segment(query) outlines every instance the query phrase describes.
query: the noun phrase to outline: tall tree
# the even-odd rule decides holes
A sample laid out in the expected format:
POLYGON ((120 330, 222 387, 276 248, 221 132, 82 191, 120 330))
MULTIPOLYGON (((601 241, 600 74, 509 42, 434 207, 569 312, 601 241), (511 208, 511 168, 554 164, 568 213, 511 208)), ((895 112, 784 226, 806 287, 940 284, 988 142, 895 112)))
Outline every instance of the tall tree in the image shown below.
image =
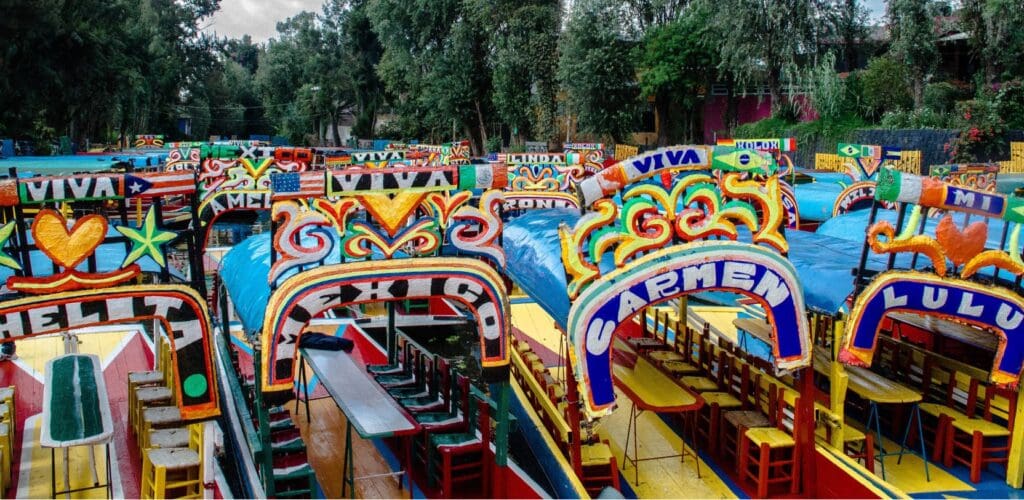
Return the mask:
POLYGON ((673 115, 688 119, 691 124, 696 122, 698 94, 711 83, 717 61, 713 48, 713 34, 709 25, 710 13, 705 4, 693 4, 681 12, 677 19, 651 28, 646 32, 640 45, 636 49, 637 73, 642 96, 654 96, 654 107, 658 125, 657 145, 665 146, 672 140, 697 140, 693 125, 688 127, 683 134, 677 132, 672 119, 673 115))
POLYGON ((924 85, 938 63, 938 50, 936 44, 937 38, 934 21, 929 8, 929 0, 890 0, 888 6, 889 27, 892 41, 890 52, 907 66, 915 107, 920 107, 922 103, 924 85))
POLYGON ((377 73, 388 89, 389 103, 399 116, 396 126, 409 136, 442 138, 469 137, 474 154, 482 154, 487 137, 486 116, 491 116, 491 73, 486 62, 490 47, 478 0, 371 0, 368 11, 371 22, 383 49, 377 73))
POLYGON ((369 138, 374 137, 378 112, 383 104, 386 90, 376 71, 376 66, 380 61, 383 50, 371 23, 368 12, 368 0, 356 0, 351 3, 344 43, 350 65, 350 76, 353 81, 356 105, 356 118, 352 133, 357 137, 369 138))
POLYGON ((1024 51, 1024 10, 1018 0, 963 0, 963 8, 960 14, 960 21, 963 28, 970 36, 971 45, 982 64, 986 84, 991 84, 1002 78, 1007 79, 1024 77, 1024 63, 1020 56, 1024 51))
POLYGON ((621 4, 612 0, 576 0, 561 39, 561 52, 558 77, 566 96, 566 104, 570 113, 576 115, 579 132, 610 137, 616 142, 623 142, 635 127, 638 90, 634 80, 636 71, 631 58, 632 43, 626 40, 622 32, 624 15, 621 4))
POLYGON ((761 78, 768 86, 773 114, 778 114, 783 103, 783 80, 795 77, 803 56, 813 51, 823 15, 817 2, 812 0, 714 0, 711 4, 716 13, 714 23, 718 33, 717 42, 720 48, 721 68, 733 74, 738 84, 742 85, 761 78))
POLYGON ((827 36, 831 45, 839 44, 841 48, 838 52, 840 59, 837 65, 842 71, 851 71, 858 68, 858 48, 867 45, 869 32, 867 24, 868 20, 868 10, 857 0, 829 0, 828 17, 827 36))
POLYGON ((492 9, 487 25, 491 26, 493 50, 491 54, 491 63, 493 70, 493 99, 496 112, 503 122, 513 130, 513 141, 521 142, 528 136, 551 142, 557 140, 557 128, 555 123, 556 105, 559 20, 559 6, 556 0, 503 0, 491 3, 492 9))

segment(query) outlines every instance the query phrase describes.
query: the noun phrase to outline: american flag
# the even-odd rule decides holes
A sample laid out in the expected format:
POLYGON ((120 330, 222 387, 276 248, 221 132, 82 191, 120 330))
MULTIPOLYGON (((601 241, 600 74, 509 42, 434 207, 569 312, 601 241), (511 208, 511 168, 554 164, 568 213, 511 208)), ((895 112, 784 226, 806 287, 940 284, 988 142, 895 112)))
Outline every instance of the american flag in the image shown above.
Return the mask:
POLYGON ((125 196, 129 198, 146 198, 190 194, 196 192, 196 187, 194 173, 190 170, 168 172, 146 173, 126 174, 124 181, 125 196))
POLYGON ((317 197, 324 196, 326 175, 324 171, 307 171, 303 172, 276 173, 271 175, 271 188, 272 192, 271 199, 276 200, 317 197))

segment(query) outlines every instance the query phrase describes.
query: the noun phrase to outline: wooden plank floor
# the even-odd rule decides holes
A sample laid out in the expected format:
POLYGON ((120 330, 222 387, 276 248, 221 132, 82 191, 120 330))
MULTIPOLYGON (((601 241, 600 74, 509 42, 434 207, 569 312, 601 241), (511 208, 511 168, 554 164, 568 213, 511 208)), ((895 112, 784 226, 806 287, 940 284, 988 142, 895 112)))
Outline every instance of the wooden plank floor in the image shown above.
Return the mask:
MULTIPOLYGON (((345 416, 330 397, 310 401, 309 405, 312 422, 307 424, 304 405, 300 405, 300 411, 292 417, 300 429, 307 448, 307 456, 316 473, 326 498, 341 498, 341 486, 343 474, 344 448, 346 423, 345 416)), ((357 433, 353 432, 354 476, 358 477, 391 472, 391 468, 372 441, 360 439, 357 433)), ((409 492, 399 488, 396 478, 387 476, 356 481, 356 498, 409 498, 409 492)))

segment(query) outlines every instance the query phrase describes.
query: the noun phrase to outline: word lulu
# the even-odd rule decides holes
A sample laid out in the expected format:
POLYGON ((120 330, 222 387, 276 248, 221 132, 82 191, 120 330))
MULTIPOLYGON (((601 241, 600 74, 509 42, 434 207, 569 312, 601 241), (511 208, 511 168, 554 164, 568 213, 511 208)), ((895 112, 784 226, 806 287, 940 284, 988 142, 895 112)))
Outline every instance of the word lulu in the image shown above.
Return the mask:
POLYGON ((918 176, 887 168, 880 171, 874 198, 881 201, 896 201, 920 205, 929 208, 936 208, 971 213, 1019 223, 1024 222, 1024 199, 970 188, 947 183, 935 178, 918 176))
POLYGON ((600 171, 578 184, 578 196, 584 206, 589 206, 600 199, 618 192, 628 184, 665 172, 718 169, 725 171, 742 172, 771 175, 777 171, 777 164, 773 157, 766 153, 728 147, 694 146, 674 146, 659 149, 619 162, 600 171))
POLYGON ((271 174, 271 191, 275 200, 323 196, 342 196, 363 193, 393 193, 411 190, 420 191, 439 191, 504 188, 508 181, 504 165, 477 164, 473 165, 457 165, 438 167, 422 167, 387 169, 351 168, 321 172, 299 172, 271 174))
POLYGON ((771 138, 749 139, 718 139, 717 145, 734 147, 742 149, 749 149, 759 151, 768 151, 791 152, 796 151, 796 139, 791 137, 789 138, 771 138))
POLYGON ((196 191, 195 174, 190 171, 174 171, 170 172, 119 174, 87 174, 58 177, 37 177, 21 179, 0 180, 0 206, 14 206, 20 204, 36 204, 48 202, 75 201, 114 200, 129 198, 148 198, 164 196, 190 194, 196 191))
POLYGON ((991 381, 998 384, 1016 384, 1024 364, 1024 303, 1017 294, 1002 288, 914 272, 891 271, 878 276, 856 300, 846 324, 845 341, 839 360, 845 363, 866 366, 871 364, 879 330, 886 315, 894 310, 947 318, 999 332, 1001 348, 997 350, 991 381))

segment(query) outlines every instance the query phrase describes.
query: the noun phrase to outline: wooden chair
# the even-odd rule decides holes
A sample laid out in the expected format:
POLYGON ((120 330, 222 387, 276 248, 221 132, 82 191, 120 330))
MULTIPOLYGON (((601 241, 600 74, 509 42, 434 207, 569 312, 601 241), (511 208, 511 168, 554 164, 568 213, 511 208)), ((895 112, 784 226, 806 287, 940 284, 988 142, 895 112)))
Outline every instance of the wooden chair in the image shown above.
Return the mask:
POLYGON ((467 416, 471 421, 475 412, 478 421, 464 432, 450 433, 431 433, 428 439, 432 457, 428 465, 428 476, 434 484, 439 484, 441 489, 440 493, 442 498, 452 498, 457 484, 464 483, 476 483, 480 489, 474 496, 484 496, 487 492, 487 474, 488 468, 484 462, 484 447, 490 444, 490 415, 488 402, 474 399, 475 405, 467 406, 467 416))
MULTIPOLYGON (((973 483, 980 483, 982 467, 990 463, 1007 463, 1016 409, 1017 394, 1010 390, 990 386, 985 389, 983 412, 981 418, 975 417, 964 419, 956 419, 951 422, 944 452, 944 464, 947 468, 952 466, 954 460, 970 467, 970 478, 973 483), (1006 426, 993 422, 993 402, 996 397, 1005 397, 1009 402, 1006 426)), ((977 379, 972 379, 969 400, 976 400, 979 384, 977 379)), ((974 409, 973 405, 968 407, 969 412, 974 409)))
POLYGON ((789 483, 789 494, 797 494, 799 490, 799 465, 800 456, 792 432, 800 425, 796 410, 799 403, 799 396, 792 395, 793 401, 789 402, 785 389, 781 389, 776 406, 772 409, 776 426, 750 429, 745 432, 740 448, 740 462, 741 480, 752 479, 756 485, 756 498, 767 498, 772 484, 781 483, 789 483))
POLYGON ((723 349, 719 354, 718 370, 715 382, 716 390, 700 392, 705 402, 697 414, 697 433, 707 444, 707 450, 713 454, 717 454, 720 431, 721 414, 723 410, 739 409, 743 404, 739 397, 741 390, 739 383, 733 375, 736 360, 723 349))
POLYGON ((743 389, 740 396, 741 408, 736 410, 725 411, 722 416, 720 438, 720 454, 724 459, 735 460, 737 470, 739 474, 738 448, 747 429, 762 427, 768 427, 774 424, 768 418, 769 409, 774 406, 777 395, 777 389, 773 383, 769 383, 767 390, 761 390, 761 372, 753 373, 749 364, 743 363, 741 370, 741 374, 743 389))
MULTIPOLYGON (((955 397, 957 390, 957 371, 936 366, 933 358, 929 356, 925 361, 922 379, 922 394, 925 401, 919 404, 925 436, 936 436, 932 445, 932 460, 938 463, 944 456, 944 451, 952 421, 960 419, 969 419, 967 408, 958 404, 955 397)), ((911 436, 916 438, 917 434, 912 432, 911 436)))

